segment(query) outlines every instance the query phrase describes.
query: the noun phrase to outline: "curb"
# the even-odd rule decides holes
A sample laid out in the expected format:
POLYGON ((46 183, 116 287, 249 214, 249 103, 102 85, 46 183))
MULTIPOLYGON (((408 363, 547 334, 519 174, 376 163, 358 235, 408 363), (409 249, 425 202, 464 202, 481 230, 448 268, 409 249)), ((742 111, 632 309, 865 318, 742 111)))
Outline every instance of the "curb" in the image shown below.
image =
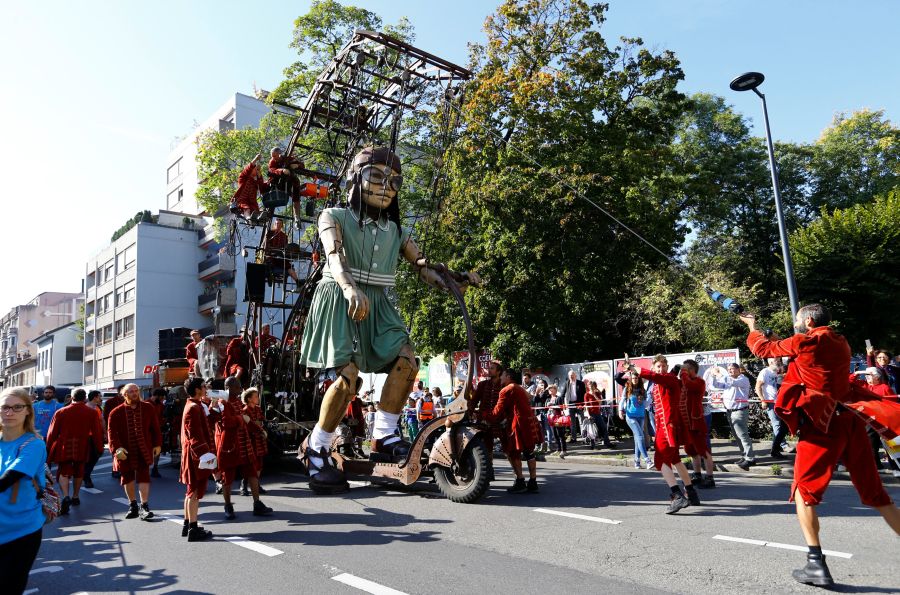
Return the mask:
MULTIPOLYGON (((731 473, 738 475, 751 476, 755 478, 766 478, 780 480, 793 480, 793 465, 787 465, 779 463, 764 464, 751 467, 749 471, 745 471, 732 462, 725 464, 716 464, 716 471, 731 473), (781 468, 781 475, 774 475, 771 470, 771 464, 779 464, 781 468)), ((565 459, 561 459, 557 454, 538 454, 537 460, 543 463, 558 464, 577 463, 616 467, 630 467, 631 460, 623 458, 595 455, 567 455, 565 459)), ((881 471, 882 482, 889 485, 900 484, 900 478, 895 478, 889 472, 881 471)), ((833 479, 850 481, 850 475, 845 471, 836 471, 833 475, 833 479)), ((492 454, 495 459, 505 460, 505 455, 496 452, 492 454)))

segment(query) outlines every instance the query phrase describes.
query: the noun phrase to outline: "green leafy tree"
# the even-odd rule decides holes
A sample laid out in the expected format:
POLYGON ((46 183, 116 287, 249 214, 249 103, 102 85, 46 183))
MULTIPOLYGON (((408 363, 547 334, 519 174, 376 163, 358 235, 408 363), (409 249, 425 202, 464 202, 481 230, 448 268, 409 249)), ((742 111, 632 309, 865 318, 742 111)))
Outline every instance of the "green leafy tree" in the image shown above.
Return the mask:
MULTIPOLYGON (((463 115, 465 130, 448 159, 451 190, 441 215, 424 223, 437 230, 423 246, 432 259, 449 259, 456 269, 476 268, 486 280, 487 288, 467 293, 479 341, 508 363, 536 365, 598 356, 620 346, 629 329, 616 326, 618 303, 623 292, 633 291, 631 272, 634 262, 647 261, 659 266, 662 258, 573 192, 573 188, 634 227, 671 255, 683 241, 685 230, 679 223, 682 204, 674 198, 679 179, 671 150, 676 122, 684 108, 684 98, 675 88, 682 75, 677 59, 669 52, 653 53, 637 38, 624 39, 610 47, 600 32, 607 6, 575 0, 508 1, 504 2, 486 22, 487 44, 473 47, 471 65, 478 73, 467 89, 463 115)), ((465 345, 457 312, 442 295, 422 295, 403 283, 397 287, 402 310, 412 314, 412 332, 420 350, 427 354, 455 350, 465 345)))
POLYGON ((862 344, 867 337, 877 345, 895 346, 900 344, 900 323, 895 316, 885 315, 892 311, 900 294, 900 278, 895 271, 900 256, 900 189, 895 189, 870 202, 828 212, 823 211, 822 216, 807 228, 795 232, 791 238, 799 294, 804 303, 820 301, 828 305, 854 349, 862 352, 862 344))
POLYGON ((875 196, 887 192, 900 184, 900 130, 884 117, 884 111, 863 109, 849 115, 842 113, 836 115, 830 127, 825 130, 815 144, 810 168, 812 176, 810 194, 810 204, 815 208, 845 208, 872 200, 875 196))

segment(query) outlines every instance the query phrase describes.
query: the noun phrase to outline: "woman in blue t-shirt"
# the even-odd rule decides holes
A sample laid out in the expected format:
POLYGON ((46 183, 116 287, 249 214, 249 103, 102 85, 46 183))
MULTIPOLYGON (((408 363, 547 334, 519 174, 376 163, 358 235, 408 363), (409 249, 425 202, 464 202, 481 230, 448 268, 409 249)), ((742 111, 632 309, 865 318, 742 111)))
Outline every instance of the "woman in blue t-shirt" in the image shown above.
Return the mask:
POLYGON ((30 571, 39 550, 45 518, 32 478, 37 480, 42 489, 45 485, 44 469, 46 461, 46 445, 35 430, 35 415, 30 396, 26 390, 20 387, 11 387, 0 393, 0 575, 4 591, 18 594, 24 592, 30 571))
POLYGON ((625 420, 634 435, 634 468, 641 468, 641 457, 645 460, 647 470, 653 466, 646 449, 643 430, 646 411, 649 404, 648 393, 642 379, 636 374, 631 372, 620 371, 615 377, 615 381, 625 388, 619 403, 619 418, 625 420))

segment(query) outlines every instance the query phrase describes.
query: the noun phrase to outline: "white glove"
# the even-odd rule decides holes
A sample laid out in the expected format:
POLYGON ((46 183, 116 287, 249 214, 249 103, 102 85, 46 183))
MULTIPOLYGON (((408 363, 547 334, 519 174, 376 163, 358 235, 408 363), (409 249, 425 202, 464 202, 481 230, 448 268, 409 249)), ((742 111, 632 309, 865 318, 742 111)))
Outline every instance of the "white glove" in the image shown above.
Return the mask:
POLYGON ((211 470, 217 468, 217 460, 215 454, 210 452, 205 454, 200 457, 198 465, 200 469, 206 469, 211 470))

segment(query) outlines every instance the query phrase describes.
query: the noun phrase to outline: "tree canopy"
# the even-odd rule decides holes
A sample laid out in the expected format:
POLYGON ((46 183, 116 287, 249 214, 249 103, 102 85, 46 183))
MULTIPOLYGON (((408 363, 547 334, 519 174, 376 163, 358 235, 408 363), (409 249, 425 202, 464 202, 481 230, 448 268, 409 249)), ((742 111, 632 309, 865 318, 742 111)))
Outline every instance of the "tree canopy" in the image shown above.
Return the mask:
MULTIPOLYGON (((725 98, 702 92, 687 97, 678 90, 684 72, 674 53, 649 49, 640 38, 606 39, 602 33, 608 5, 580 0, 505 0, 485 22, 486 43, 470 45, 469 67, 476 73, 465 89, 460 128, 444 160, 447 192, 438 205, 429 205, 423 182, 433 174, 427 159, 411 158, 401 196, 402 208, 415 216, 415 236, 429 258, 481 274, 487 284, 466 294, 479 344, 510 364, 534 366, 607 357, 626 351, 688 350, 743 346, 745 331, 736 318, 711 303, 702 288, 706 282, 744 302, 782 335, 791 327, 765 140, 753 134, 747 117, 735 111, 725 98)), ((814 143, 776 143, 776 158, 801 301, 821 300, 833 306, 841 328, 857 343, 861 336, 897 346, 898 330, 875 317, 895 296, 898 282, 889 266, 896 261, 897 189, 900 184, 900 131, 880 111, 862 110, 837 116, 814 143)), ((416 35, 405 18, 389 27, 372 11, 327 0, 316 0, 306 14, 296 18, 291 46, 299 53, 268 100, 300 105, 321 71, 357 28, 381 30, 411 42, 416 35)), ((255 154, 288 137, 289 118, 272 114, 260 128, 203 134, 198 157, 202 183, 197 199, 212 214, 230 200, 240 168, 255 154)), ((420 353, 427 355, 462 349, 465 333, 455 305, 445 294, 425 289, 406 268, 401 268, 395 297, 420 353)), ((417 112, 404 125, 404 141, 412 157, 447 142, 435 121, 417 112)))

